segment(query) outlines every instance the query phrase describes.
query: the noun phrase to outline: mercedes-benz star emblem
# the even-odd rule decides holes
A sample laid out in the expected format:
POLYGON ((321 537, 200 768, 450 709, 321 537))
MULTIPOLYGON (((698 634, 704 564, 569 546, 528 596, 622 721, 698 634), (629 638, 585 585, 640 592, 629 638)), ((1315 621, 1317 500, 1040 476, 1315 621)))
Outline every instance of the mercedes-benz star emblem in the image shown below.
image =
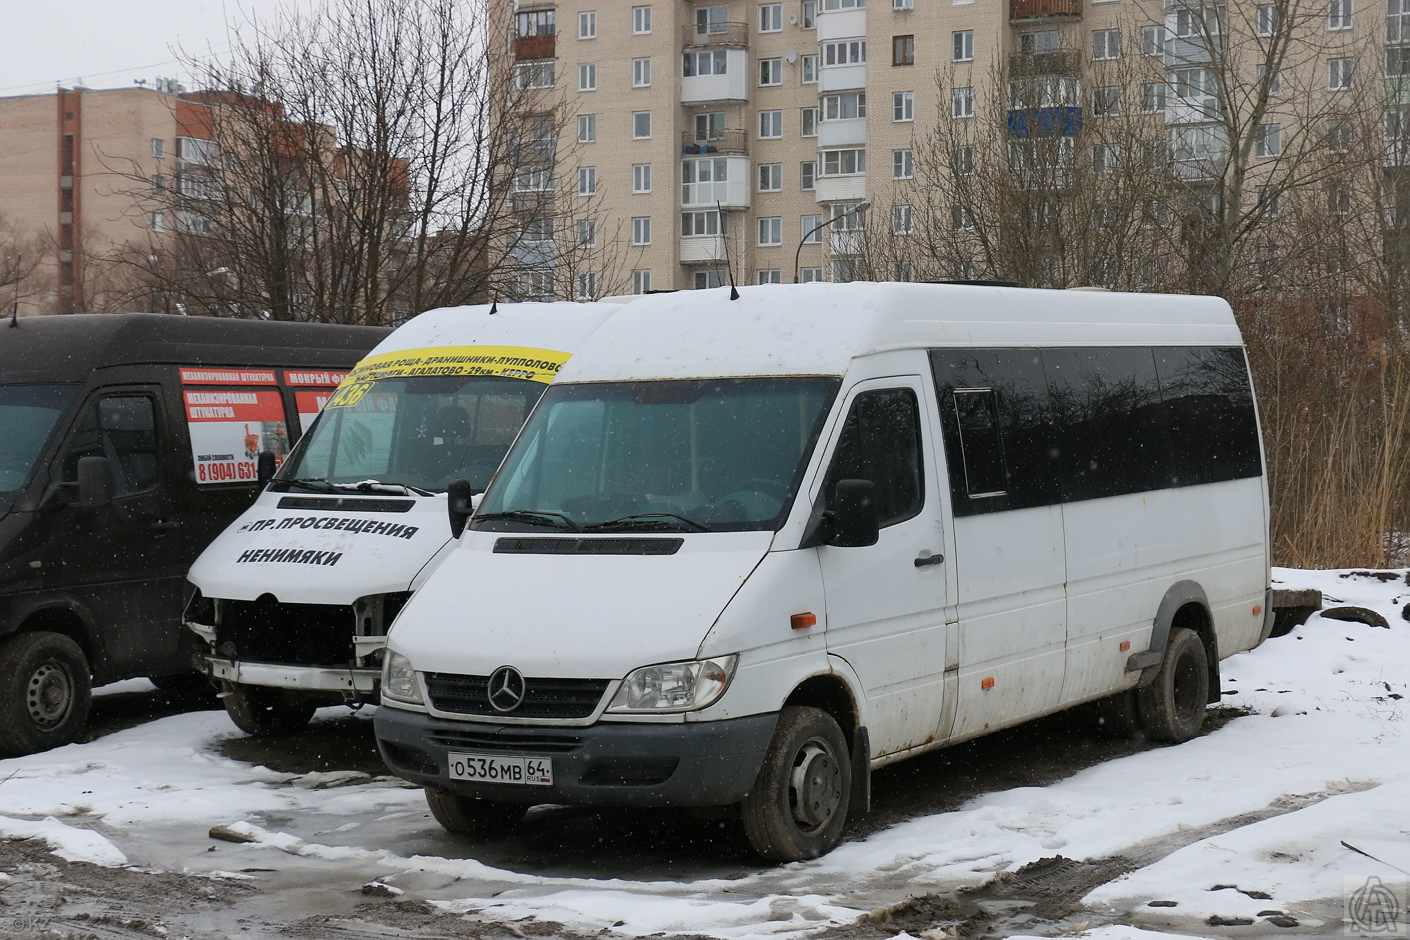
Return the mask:
POLYGON ((512 666, 502 666, 491 673, 488 683, 488 696, 491 706, 497 711, 504 713, 513 711, 523 703, 526 692, 526 685, 523 675, 512 666))

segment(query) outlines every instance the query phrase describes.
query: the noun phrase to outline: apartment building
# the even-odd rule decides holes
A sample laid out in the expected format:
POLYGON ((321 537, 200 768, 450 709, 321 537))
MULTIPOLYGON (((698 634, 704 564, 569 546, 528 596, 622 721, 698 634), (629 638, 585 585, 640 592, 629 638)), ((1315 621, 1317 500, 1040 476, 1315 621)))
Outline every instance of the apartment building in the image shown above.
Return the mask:
POLYGON ((104 289, 100 260, 129 249, 147 251, 179 222, 142 198, 146 194, 184 185, 216 160, 211 143, 209 103, 203 95, 184 95, 174 83, 161 83, 159 88, 138 87, 100 90, 73 88, 46 94, 0 98, 0 209, 9 223, 42 236, 54 250, 47 252, 35 279, 39 290, 20 298, 20 313, 69 313, 101 308, 104 289))
MULTIPOLYGON (((912 225, 916 158, 935 122, 973 119, 998 102, 1013 138, 1078 137, 1085 123, 1123 110, 1148 117, 1177 177, 1194 186, 1216 175, 1229 146, 1217 89, 1229 61, 1214 62, 1228 43, 1255 42, 1288 27, 1313 37, 1323 52, 1299 56, 1296 68, 1310 72, 1299 93, 1328 97, 1352 85, 1353 58, 1385 48, 1384 66, 1391 77, 1410 72, 1410 0, 1332 0, 1310 12, 1293 3, 1195 0, 683 0, 669 3, 608 3, 603 0, 505 0, 510 42, 497 46, 539 87, 555 87, 574 113, 577 145, 572 151, 580 193, 596 195, 602 208, 597 230, 628 233, 632 291, 716 286, 729 270, 744 284, 850 279, 857 273, 864 228, 904 237, 912 225)), ((1259 126, 1258 157, 1277 157, 1286 137, 1312 129, 1278 117, 1279 98, 1259 126)), ((1262 78, 1255 53, 1239 64, 1253 88, 1262 78)), ((907 277, 908 266, 899 264, 871 276, 907 277)), ((579 279, 580 288, 598 286, 596 275, 579 279)))

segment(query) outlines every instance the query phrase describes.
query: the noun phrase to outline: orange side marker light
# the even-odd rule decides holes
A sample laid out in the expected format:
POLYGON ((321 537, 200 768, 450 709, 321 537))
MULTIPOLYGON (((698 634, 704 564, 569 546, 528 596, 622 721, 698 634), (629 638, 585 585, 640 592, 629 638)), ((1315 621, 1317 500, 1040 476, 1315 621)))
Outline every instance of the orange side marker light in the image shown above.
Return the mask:
POLYGON ((1252 610, 1253 615, 1257 616, 1263 613, 1263 609, 1262 605, 1255 605, 1252 610))
POLYGON ((995 679, 992 677, 985 677, 981 683, 981 688, 986 691, 994 687, 995 683, 995 679))
POLYGON ((1131 645, 1130 641, 1122 641, 1119 645, 1119 651, 1125 652, 1129 650, 1131 645))
POLYGON ((816 625, 817 621, 816 614, 809 612, 805 612, 791 615, 790 620, 792 629, 806 629, 816 625))

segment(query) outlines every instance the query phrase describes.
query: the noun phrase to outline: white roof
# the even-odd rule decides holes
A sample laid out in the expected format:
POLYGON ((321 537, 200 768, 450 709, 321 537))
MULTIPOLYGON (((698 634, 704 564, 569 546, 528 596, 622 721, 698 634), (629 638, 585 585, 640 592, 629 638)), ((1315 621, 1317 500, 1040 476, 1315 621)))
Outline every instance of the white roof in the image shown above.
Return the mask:
POLYGON ((494 314, 490 314, 491 304, 438 308, 419 314, 397 329, 371 351, 369 356, 428 347, 482 345, 525 347, 575 353, 589 336, 622 305, 610 303, 527 302, 498 304, 494 314))
POLYGON ((729 287, 648 295, 625 306, 584 344, 559 375, 560 382, 722 376, 844 373, 852 357, 898 348, 1141 345, 1243 345, 1229 305, 1217 297, 1028 289, 990 286, 855 282, 741 287, 739 301, 729 301, 729 287))

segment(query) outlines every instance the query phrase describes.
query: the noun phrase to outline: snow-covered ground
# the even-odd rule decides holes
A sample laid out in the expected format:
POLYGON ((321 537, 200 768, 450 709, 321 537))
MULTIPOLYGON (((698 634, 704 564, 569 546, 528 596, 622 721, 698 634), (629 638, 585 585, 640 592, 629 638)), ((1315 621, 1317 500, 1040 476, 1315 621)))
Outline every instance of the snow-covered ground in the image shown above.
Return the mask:
POLYGON ((1355 894, 1358 916, 1376 916, 1377 883, 1404 903, 1410 858, 1410 762, 1404 720, 1410 677, 1410 623, 1401 615, 1410 596, 1406 571, 1365 574, 1276 570, 1284 586, 1319 588, 1331 603, 1359 605, 1383 614, 1389 629, 1315 616, 1302 628, 1223 662, 1224 702, 1252 713, 1182 746, 1153 749, 1091 767, 1055 784, 989 793, 952 812, 911 819, 814 861, 752 870, 738 877, 671 881, 548 877, 445 854, 401 854, 374 839, 358 843, 358 826, 381 820, 433 830, 419 792, 387 780, 347 779, 331 773, 294 776, 223 758, 213 744, 237 733, 221 711, 178 715, 44 754, 0 761, 0 836, 44 838, 65 859, 215 873, 227 857, 206 854, 205 832, 216 825, 252 841, 242 853, 286 852, 308 865, 354 865, 394 885, 430 873, 452 887, 437 894, 445 908, 497 921, 533 915, 590 933, 605 928, 631 935, 681 931, 727 938, 790 937, 853 921, 867 910, 868 886, 902 884, 915 895, 973 885, 1042 858, 1099 859, 1124 855, 1155 860, 1092 891, 1084 900, 1092 915, 1094 940, 1142 940, 1158 929, 1196 935, 1212 924, 1290 917, 1323 935, 1342 934, 1342 899, 1355 894), (295 835, 282 821, 305 815, 326 818, 337 840, 295 835), (201 839, 171 839, 169 858, 152 849, 153 832, 199 832, 201 839), (1230 818, 1270 812, 1278 814, 1231 828, 1230 818), (1158 851, 1163 839, 1184 847, 1158 851))

